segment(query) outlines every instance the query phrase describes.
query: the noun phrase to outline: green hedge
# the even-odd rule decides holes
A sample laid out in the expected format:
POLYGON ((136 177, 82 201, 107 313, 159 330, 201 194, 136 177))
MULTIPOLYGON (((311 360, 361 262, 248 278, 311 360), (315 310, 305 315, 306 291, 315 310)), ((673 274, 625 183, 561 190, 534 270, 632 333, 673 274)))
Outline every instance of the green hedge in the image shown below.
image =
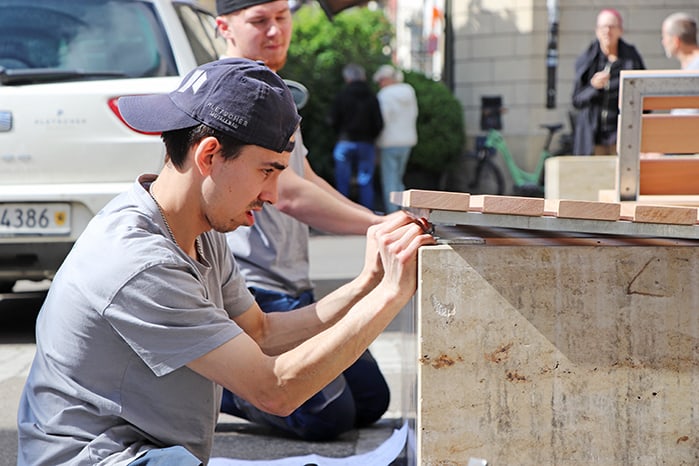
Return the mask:
POLYGON ((440 173, 447 169, 452 162, 456 160, 464 148, 465 140, 465 132, 462 107, 460 103, 443 83, 432 80, 422 74, 413 72, 404 72, 406 82, 412 85, 416 92, 419 111, 417 127, 418 133, 418 144, 412 149, 408 170, 424 170, 434 173, 440 173))
MULTIPOLYGON (((309 150, 309 161, 317 173, 333 183, 333 168, 332 151, 336 136, 327 123, 327 116, 334 97, 344 84, 342 78, 342 69, 347 63, 354 62, 364 66, 369 80, 379 66, 389 62, 390 46, 394 33, 391 25, 381 10, 373 11, 367 8, 351 8, 336 16, 331 23, 319 7, 306 5, 294 14, 294 31, 287 64, 280 72, 281 77, 295 80, 305 85, 310 91, 309 101, 301 111, 304 142, 309 150)), ((418 123, 419 144, 414 148, 408 169, 423 170, 436 173, 443 172, 461 151, 464 141, 463 115, 459 103, 442 83, 434 81, 419 73, 406 72, 405 80, 415 87, 420 112, 418 123)))

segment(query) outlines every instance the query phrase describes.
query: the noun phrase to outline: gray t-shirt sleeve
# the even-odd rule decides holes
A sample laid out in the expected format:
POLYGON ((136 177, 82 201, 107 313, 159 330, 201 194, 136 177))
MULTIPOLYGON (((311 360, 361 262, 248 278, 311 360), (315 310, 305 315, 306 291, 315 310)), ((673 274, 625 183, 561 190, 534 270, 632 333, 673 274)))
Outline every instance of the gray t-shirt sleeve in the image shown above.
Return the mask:
POLYGON ((198 277, 192 276, 197 271, 175 264, 161 264, 149 268, 139 273, 120 289, 104 312, 105 317, 113 328, 156 375, 160 376, 171 372, 202 356, 243 332, 229 316, 242 313, 253 304, 253 298, 248 291, 241 276, 233 266, 224 283, 211 283, 205 287, 207 281, 220 280, 221 274, 211 273, 198 277))

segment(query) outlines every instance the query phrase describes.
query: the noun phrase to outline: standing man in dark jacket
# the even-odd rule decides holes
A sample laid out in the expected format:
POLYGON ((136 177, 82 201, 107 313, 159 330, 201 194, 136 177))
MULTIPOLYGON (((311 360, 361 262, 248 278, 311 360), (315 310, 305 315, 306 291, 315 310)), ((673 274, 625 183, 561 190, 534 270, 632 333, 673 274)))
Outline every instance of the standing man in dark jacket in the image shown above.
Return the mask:
POLYGON ((339 137, 334 149, 333 154, 335 165, 335 180, 337 190, 349 198, 350 193, 350 183, 354 165, 357 170, 356 180, 359 188, 359 203, 373 211, 374 197, 373 177, 375 166, 375 140, 383 128, 383 121, 378 100, 366 81, 365 69, 358 64, 347 64, 343 70, 343 77, 346 84, 336 97, 330 113, 330 122, 339 137))
POLYGON ((642 59, 634 46, 622 40, 623 27, 621 14, 616 9, 604 9, 597 15, 596 32, 597 39, 577 58, 575 65, 575 79, 573 95, 573 105, 578 111, 575 128, 573 153, 577 155, 613 155, 617 153, 616 148, 620 71, 631 69, 646 69, 642 59))

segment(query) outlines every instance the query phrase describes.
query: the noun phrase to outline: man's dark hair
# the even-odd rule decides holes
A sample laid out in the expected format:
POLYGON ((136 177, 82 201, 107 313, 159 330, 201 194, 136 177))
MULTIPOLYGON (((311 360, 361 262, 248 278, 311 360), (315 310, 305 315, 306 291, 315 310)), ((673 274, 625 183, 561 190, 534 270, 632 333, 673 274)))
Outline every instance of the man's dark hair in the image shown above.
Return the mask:
POLYGON ((169 159, 176 167, 180 168, 184 165, 189 149, 206 137, 214 137, 218 140, 222 147, 222 154, 225 159, 234 159, 240 154, 241 150, 246 144, 241 141, 222 132, 203 124, 197 126, 171 131, 163 132, 161 136, 166 148, 166 154, 169 159))

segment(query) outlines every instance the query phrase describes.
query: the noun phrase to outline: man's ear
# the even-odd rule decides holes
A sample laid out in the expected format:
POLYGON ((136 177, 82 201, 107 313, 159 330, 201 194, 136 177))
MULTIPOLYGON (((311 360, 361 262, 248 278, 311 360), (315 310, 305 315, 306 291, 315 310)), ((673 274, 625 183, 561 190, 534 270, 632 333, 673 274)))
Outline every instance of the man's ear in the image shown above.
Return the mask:
POLYGON ((227 23, 222 17, 218 16, 215 20, 216 26, 216 30, 221 34, 222 34, 228 29, 228 25, 227 23))
POLYGON ((217 34, 224 38, 227 41, 233 41, 231 34, 231 27, 228 22, 220 16, 216 18, 216 30, 217 34))
POLYGON ((221 151, 222 147, 218 139, 212 136, 204 138, 195 145, 194 150, 194 161, 197 168, 202 175, 202 176, 206 176, 211 172, 211 168, 215 155, 221 151))

